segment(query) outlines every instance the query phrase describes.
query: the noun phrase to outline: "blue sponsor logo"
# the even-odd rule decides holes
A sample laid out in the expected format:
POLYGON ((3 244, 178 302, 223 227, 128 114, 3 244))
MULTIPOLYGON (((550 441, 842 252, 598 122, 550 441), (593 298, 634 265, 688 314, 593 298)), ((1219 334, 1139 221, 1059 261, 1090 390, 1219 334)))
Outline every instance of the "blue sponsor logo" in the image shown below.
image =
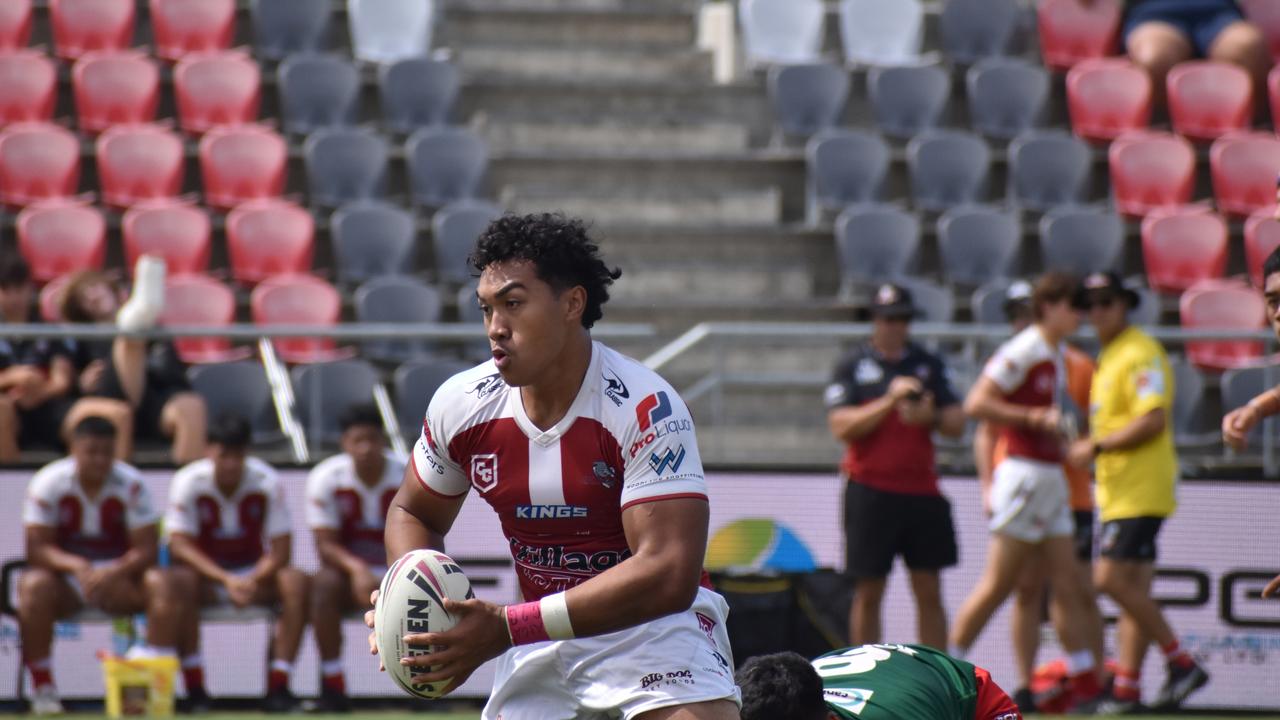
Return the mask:
POLYGON ((588 516, 588 508, 584 506, 549 504, 529 504, 525 505, 517 505, 515 509, 516 518, 533 520, 544 519, 557 519, 584 518, 588 516))
POLYGON ((686 452, 682 444, 674 450, 667 448, 661 455, 656 451, 650 454, 649 463, 650 467, 659 475, 663 475, 669 471, 673 473, 678 471, 682 463, 685 458, 686 452))

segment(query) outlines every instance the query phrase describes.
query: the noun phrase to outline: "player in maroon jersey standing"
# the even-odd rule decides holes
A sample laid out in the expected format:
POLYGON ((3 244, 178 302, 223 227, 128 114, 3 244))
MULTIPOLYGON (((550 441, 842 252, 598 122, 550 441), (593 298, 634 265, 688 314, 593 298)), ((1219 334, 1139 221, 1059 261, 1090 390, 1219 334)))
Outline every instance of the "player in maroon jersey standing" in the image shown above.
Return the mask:
POLYGON ((630 720, 738 720, 740 703, 725 625, 728 605, 710 588, 702 565, 710 519, 705 484, 690 412, 672 388, 653 371, 591 339, 590 328, 600 318, 610 284, 621 275, 601 260, 581 221, 546 215, 505 216, 491 224, 479 238, 470 260, 480 274, 477 292, 493 359, 446 382, 432 398, 413 460, 387 518, 386 547, 389 562, 415 548, 439 548, 472 488, 497 512, 510 545, 524 602, 503 606, 476 599, 445 604, 459 624, 447 633, 410 635, 410 645, 438 649, 404 662, 420 670, 413 682, 461 684, 482 663, 498 657, 493 691, 482 716, 487 720, 542 720, 553 717, 620 717, 630 720))

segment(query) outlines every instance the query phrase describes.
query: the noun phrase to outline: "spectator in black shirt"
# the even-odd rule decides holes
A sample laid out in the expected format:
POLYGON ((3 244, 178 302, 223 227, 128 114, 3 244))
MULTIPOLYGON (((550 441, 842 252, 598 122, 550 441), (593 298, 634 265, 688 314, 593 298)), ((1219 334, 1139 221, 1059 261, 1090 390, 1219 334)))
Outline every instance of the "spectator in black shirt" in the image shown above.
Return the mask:
MULTIPOLYGON (((74 400, 75 373, 66 346, 57 340, 38 340, 0 339, 0 462, 14 462, 20 449, 36 446, 60 447, 64 421, 74 400)), ((15 254, 0 256, 0 317, 4 323, 21 324, 33 321, 33 288, 28 267, 24 260, 15 254)))
MULTIPOLYGON (((110 403, 125 403, 131 416, 127 420, 116 413, 107 417, 121 429, 120 458, 131 457, 133 439, 170 439, 172 460, 180 465, 204 457, 206 410, 202 397, 190 390, 185 368, 171 342, 141 340, 122 335, 110 341, 75 342, 72 347, 80 388, 87 397, 80 402, 110 407, 110 403)), ((164 264, 144 256, 138 263, 133 297, 122 304, 125 294, 101 273, 90 271, 78 273, 66 286, 62 307, 64 320, 74 323, 115 323, 124 331, 140 330, 154 325, 163 306, 164 264)), ((83 405, 77 404, 71 414, 79 412, 83 405)))

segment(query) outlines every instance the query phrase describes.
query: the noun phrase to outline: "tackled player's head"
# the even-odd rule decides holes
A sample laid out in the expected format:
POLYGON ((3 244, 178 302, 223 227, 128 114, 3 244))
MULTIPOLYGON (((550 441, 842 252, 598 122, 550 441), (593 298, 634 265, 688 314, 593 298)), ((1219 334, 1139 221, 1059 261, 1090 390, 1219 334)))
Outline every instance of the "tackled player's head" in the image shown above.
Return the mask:
POLYGON ((248 422, 242 417, 233 413, 223 413, 214 419, 208 426, 206 436, 207 443, 206 454, 213 464, 215 483, 224 488, 235 488, 242 479, 252 431, 248 422))
POLYGON ((110 473, 115 459, 115 445, 117 430, 114 424, 102 417, 90 416, 78 422, 71 431, 70 453, 76 464, 77 474, 81 481, 96 485, 104 481, 110 473))
POLYGON ((742 692, 742 706, 740 715, 742 720, 826 720, 830 715, 824 700, 821 678, 808 660, 793 651, 752 657, 736 672, 735 679, 742 692))
POLYGON ((621 270, 609 268, 599 256, 599 246, 589 237, 583 221, 556 214, 507 215, 492 222, 479 238, 469 261, 480 274, 476 291, 497 368, 509 386, 532 385, 555 371, 569 346, 586 338, 586 330, 602 317, 602 307, 609 299, 608 286, 621 275, 621 270))
POLYGON ((1276 247, 1269 255, 1263 263, 1263 288, 1266 305, 1267 316, 1274 332, 1280 337, 1280 247, 1276 247))
POLYGON ((363 479, 368 475, 380 476, 383 466, 385 443, 381 418, 376 406, 371 403, 350 404, 339 416, 338 423, 341 430, 341 446, 344 453, 351 457, 358 475, 363 479))

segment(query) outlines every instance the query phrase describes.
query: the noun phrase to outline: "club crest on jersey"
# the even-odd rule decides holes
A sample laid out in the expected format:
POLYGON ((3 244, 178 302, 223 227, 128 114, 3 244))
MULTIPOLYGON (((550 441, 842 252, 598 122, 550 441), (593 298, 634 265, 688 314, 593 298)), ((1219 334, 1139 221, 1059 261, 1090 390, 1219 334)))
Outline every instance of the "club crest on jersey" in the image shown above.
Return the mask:
POLYGON ((593 462, 592 469, 594 477, 606 488, 612 488, 616 483, 616 471, 606 462, 601 460, 593 462))
POLYGON ((629 391, 624 382, 614 373, 610 371, 605 371, 604 378, 606 384, 605 395, 618 407, 622 407, 623 401, 630 398, 629 391))
POLYGON ((472 455, 471 464, 471 481, 473 485, 479 492, 484 493, 496 486, 498 479, 498 458, 496 454, 472 455))
POLYGON ((714 619, 700 612, 694 612, 700 627, 712 643, 715 643, 714 633, 714 629, 718 623, 714 619))
POLYGON ((678 471, 685 458, 686 452, 684 447, 681 445, 674 450, 668 447, 661 455, 656 451, 650 454, 649 463, 650 467, 659 475, 663 475, 669 471, 673 473, 678 471))
POLYGON ((469 394, 474 394, 479 399, 485 398, 497 391, 503 384, 500 374, 495 373, 485 377, 473 384, 471 388, 466 391, 469 394))
POLYGON ((636 412, 640 431, 645 431, 659 421, 668 417, 672 414, 672 407, 665 391, 660 391, 644 398, 636 405, 636 412))

